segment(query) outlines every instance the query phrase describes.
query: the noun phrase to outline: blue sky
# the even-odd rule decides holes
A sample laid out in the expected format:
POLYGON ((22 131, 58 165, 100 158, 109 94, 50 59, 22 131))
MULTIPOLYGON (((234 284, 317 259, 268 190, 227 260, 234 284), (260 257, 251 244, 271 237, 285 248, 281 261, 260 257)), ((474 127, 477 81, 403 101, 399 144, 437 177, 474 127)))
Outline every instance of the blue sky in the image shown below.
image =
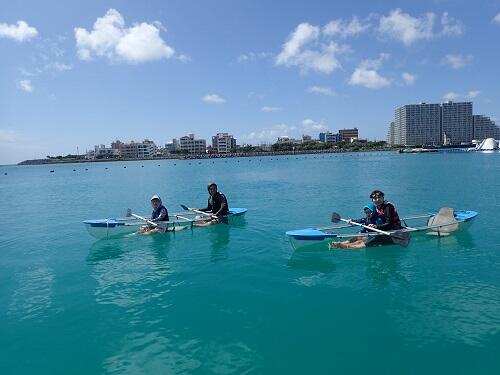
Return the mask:
POLYGON ((409 103, 473 100, 475 113, 489 116, 498 123, 500 92, 498 69, 500 58, 500 1, 353 1, 345 2, 315 1, 181 1, 0 1, 0 8, 0 164, 14 163, 27 159, 86 151, 97 144, 109 144, 116 139, 124 141, 150 139, 159 145, 189 133, 208 139, 217 132, 230 132, 242 143, 274 142, 278 136, 300 137, 303 133, 316 137, 320 131, 357 127, 362 138, 383 140, 395 108, 409 103))

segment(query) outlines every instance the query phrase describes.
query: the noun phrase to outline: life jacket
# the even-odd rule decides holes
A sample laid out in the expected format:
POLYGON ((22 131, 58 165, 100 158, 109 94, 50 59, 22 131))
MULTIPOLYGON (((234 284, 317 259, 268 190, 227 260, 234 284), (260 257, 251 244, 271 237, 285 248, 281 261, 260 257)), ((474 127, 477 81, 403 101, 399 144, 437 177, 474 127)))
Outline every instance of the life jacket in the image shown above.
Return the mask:
POLYGON ((391 203, 385 200, 381 205, 376 207, 376 213, 379 218, 383 221, 383 224, 379 226, 379 229, 384 229, 388 230, 393 229, 401 229, 401 222, 395 206, 391 203), (386 215, 387 210, 394 212, 389 219, 388 223, 386 215))
POLYGON ((229 209, 227 201, 225 195, 219 192, 217 192, 213 194, 215 195, 209 197, 208 200, 208 204, 207 211, 214 213, 218 212, 221 207, 224 202, 225 204, 225 208, 218 214, 221 215, 226 215, 229 213, 229 209))
POLYGON ((152 217, 152 221, 169 221, 169 217, 167 209, 162 205, 161 205, 155 210, 153 210, 151 217, 152 217), (162 211, 163 210, 165 210, 166 215, 162 218, 159 218, 162 211))

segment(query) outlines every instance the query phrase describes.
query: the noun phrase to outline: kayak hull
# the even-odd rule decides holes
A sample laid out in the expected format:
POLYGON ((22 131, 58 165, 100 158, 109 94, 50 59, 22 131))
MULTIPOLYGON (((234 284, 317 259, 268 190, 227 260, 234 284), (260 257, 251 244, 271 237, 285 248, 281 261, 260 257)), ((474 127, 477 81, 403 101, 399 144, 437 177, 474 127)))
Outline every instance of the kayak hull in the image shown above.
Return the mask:
MULTIPOLYGON (((145 222, 139 219, 126 217, 128 218, 115 218, 86 220, 82 222, 91 236, 100 239, 107 239, 121 237, 138 232, 140 228, 146 224, 145 222)), ((166 231, 169 232, 177 231, 184 228, 179 227, 187 227, 192 228, 196 222, 204 219, 204 217, 190 212, 184 212, 170 215, 173 220, 161 223, 166 226, 166 231)), ((243 216, 248 210, 244 208, 232 208, 226 217, 229 222, 243 216)))

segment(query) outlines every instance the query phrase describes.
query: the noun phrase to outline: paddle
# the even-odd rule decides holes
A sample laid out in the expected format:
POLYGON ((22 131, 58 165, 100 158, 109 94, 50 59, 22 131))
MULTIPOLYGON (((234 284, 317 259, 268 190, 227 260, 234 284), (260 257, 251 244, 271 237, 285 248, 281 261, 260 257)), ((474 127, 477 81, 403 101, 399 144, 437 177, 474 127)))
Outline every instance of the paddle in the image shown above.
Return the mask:
POLYGON ((341 218, 339 213, 333 212, 332 214, 331 221, 335 223, 342 221, 351 224, 359 226, 378 233, 390 236, 393 242, 404 247, 408 246, 409 240, 409 233, 399 230, 394 232, 388 232, 359 223, 341 218))
POLYGON ((182 204, 179 206, 185 210, 191 211, 197 213, 207 216, 212 217, 210 218, 218 220, 218 218, 217 216, 203 211, 197 210, 193 208, 190 208, 182 204))
POLYGON ((161 233, 165 233, 167 228, 164 226, 157 223, 151 221, 141 216, 137 215, 133 213, 132 212, 130 208, 128 208, 126 214, 127 218, 131 216, 136 218, 142 220, 158 229, 159 232, 161 233))

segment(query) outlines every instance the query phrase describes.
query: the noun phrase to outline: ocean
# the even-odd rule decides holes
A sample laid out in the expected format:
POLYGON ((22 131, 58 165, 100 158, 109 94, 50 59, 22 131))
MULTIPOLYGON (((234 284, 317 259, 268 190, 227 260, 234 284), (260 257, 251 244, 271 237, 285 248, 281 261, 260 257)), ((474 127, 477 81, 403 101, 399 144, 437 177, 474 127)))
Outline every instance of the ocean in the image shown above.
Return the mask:
POLYGON ((410 154, 374 152, 198 160, 168 160, 27 166, 0 166, 0 215, 3 222, 0 237, 0 374, 389 374, 495 374, 500 372, 500 239, 498 213, 500 209, 500 153, 410 154), (355 251, 294 250, 285 234, 287 230, 329 225, 332 211, 347 217, 360 217, 373 189, 381 189, 403 216, 425 213, 444 206, 480 212, 470 229, 442 238, 420 235, 405 248, 395 245, 355 251), (82 220, 124 216, 127 208, 148 216, 151 211, 149 200, 154 193, 160 195, 170 214, 181 211, 180 204, 202 208, 207 202, 207 182, 215 181, 232 206, 248 208, 245 218, 237 222, 161 235, 127 237, 98 241, 87 233, 82 220))

